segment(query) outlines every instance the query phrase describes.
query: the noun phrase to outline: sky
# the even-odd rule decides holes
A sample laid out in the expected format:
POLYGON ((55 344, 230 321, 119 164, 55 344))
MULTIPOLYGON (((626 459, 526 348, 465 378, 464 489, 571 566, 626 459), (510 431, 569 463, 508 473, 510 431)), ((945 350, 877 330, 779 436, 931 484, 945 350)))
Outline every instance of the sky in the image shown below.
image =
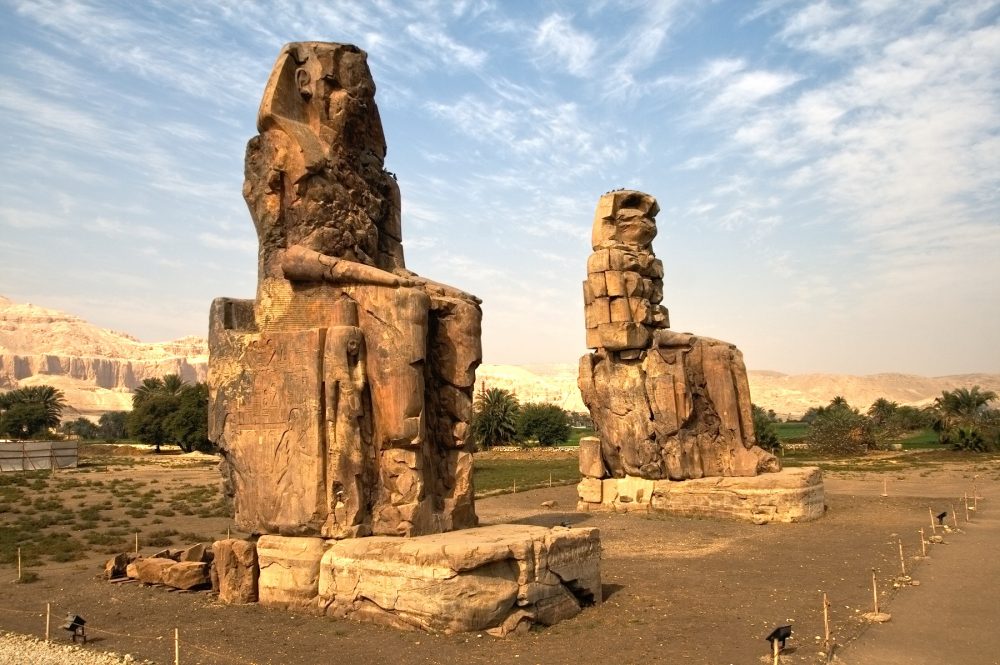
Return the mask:
POLYGON ((585 350, 582 295, 594 208, 602 193, 617 188, 641 189, 660 200, 655 252, 665 265, 664 296, 673 329, 728 340, 742 349, 748 368, 788 372, 951 374, 1000 371, 1000 2, 934 0, 561 2, 214 1, 113 2, 0 0, 0 296, 66 311, 149 342, 206 333, 211 299, 254 296, 257 239, 241 193, 245 144, 254 134, 259 97, 282 44, 303 39, 352 43, 367 51, 388 146, 386 167, 399 176, 407 267, 482 297, 484 362, 496 364, 575 363, 585 350))

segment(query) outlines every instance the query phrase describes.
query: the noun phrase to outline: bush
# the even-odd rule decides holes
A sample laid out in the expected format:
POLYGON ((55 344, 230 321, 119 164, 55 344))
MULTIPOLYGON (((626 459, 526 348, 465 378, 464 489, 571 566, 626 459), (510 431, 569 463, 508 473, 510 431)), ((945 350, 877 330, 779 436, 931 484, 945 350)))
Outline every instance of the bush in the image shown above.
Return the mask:
POLYGON ((571 432, 566 411, 556 405, 544 403, 527 403, 521 407, 517 422, 518 439, 525 442, 536 441, 543 446, 550 446, 567 441, 570 437, 571 432))
POLYGON ((769 411, 765 411, 762 407, 752 404, 753 425, 757 444, 762 448, 769 451, 775 451, 779 449, 781 445, 775 427, 776 417, 773 410, 769 411))

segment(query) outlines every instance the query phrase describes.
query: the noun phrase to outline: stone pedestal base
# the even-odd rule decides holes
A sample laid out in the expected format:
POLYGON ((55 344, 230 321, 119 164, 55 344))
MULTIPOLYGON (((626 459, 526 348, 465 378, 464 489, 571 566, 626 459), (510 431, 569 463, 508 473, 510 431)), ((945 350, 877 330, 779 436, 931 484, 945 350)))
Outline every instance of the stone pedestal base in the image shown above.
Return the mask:
POLYGON ((549 528, 526 525, 499 525, 410 538, 376 537, 342 540, 264 536, 258 542, 260 603, 408 628, 447 632, 492 630, 501 635, 531 622, 549 626, 577 614, 584 605, 602 602, 599 531, 594 528, 549 528))
POLYGON ((824 494, 821 471, 816 467, 800 467, 749 477, 717 477, 682 481, 650 480, 634 477, 600 479, 585 477, 578 486, 579 498, 578 509, 582 511, 635 511, 660 512, 686 516, 744 520, 759 524, 775 522, 799 522, 819 519, 824 513, 824 494))

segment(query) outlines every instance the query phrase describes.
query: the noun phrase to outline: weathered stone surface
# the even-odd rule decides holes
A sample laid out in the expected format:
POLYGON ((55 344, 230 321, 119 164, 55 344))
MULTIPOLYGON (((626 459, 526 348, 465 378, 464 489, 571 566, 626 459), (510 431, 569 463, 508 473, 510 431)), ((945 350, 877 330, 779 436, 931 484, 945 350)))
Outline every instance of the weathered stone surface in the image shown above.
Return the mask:
POLYGON ((220 602, 228 604, 244 604, 258 601, 258 578, 260 573, 255 542, 235 539, 227 539, 214 542, 212 550, 214 555, 212 568, 213 588, 218 589, 220 602))
POLYGON ((578 485, 578 494, 581 501, 585 502, 598 504, 602 503, 602 498, 603 494, 602 489, 603 482, 601 479, 592 477, 584 477, 578 485))
POLYGON ((247 146, 244 193, 260 242, 257 297, 254 301, 219 299, 212 304, 209 338, 210 438, 221 447, 228 490, 234 497, 237 526, 253 533, 344 538, 378 534, 407 536, 475 526, 471 458, 464 448, 476 369, 481 359, 479 299, 413 274, 403 264, 399 186, 383 165, 386 148, 365 53, 354 46, 316 42, 286 44, 272 72, 258 115, 258 134, 247 146))
POLYGON ((500 525, 406 539, 379 537, 334 542, 323 557, 319 585, 319 605, 328 615, 353 618, 395 626, 447 632, 480 630, 505 626, 510 630, 523 620, 549 625, 578 613, 582 605, 601 601, 600 548, 598 529, 548 528, 524 525, 500 525))
POLYGON ((600 439, 596 437, 581 437, 579 445, 579 469, 582 476, 593 478, 601 478, 605 476, 605 470, 601 455, 601 446, 600 439))
POLYGON ((134 563, 136 573, 135 578, 144 583, 151 584, 160 584, 164 583, 163 577, 166 569, 178 563, 172 559, 157 557, 144 558, 136 559, 134 563))
MULTIPOLYGON (((755 445, 746 370, 739 350, 725 342, 670 331, 667 311, 661 306, 663 265, 653 254, 651 243, 656 234, 655 216, 660 208, 654 198, 642 192, 623 190, 604 194, 597 206, 592 233, 593 253, 588 261, 587 291, 603 281, 608 295, 608 322, 592 313, 602 298, 594 296, 587 308, 587 344, 596 351, 580 360, 579 387, 600 438, 600 474, 594 444, 581 445, 581 471, 585 476, 676 480, 720 476, 751 476, 780 469, 778 459, 755 445)), ((602 487, 602 504, 648 503, 650 488, 620 484, 602 487), (632 489, 645 493, 644 497, 635 496, 632 489)), ((579 486, 591 496, 596 492, 590 484, 579 486)))
POLYGON ((187 590, 207 586, 211 583, 208 564, 200 561, 181 561, 165 569, 162 574, 163 583, 174 588, 187 590))
POLYGON ((742 520, 762 524, 776 522, 802 522, 821 518, 825 511, 822 475, 817 467, 784 468, 778 472, 749 477, 717 477, 680 481, 660 480, 654 481, 632 477, 605 479, 602 501, 593 501, 582 492, 578 509, 586 511, 652 511, 692 517, 742 520))
POLYGON ((320 538, 300 537, 263 536, 257 542, 257 555, 259 564, 258 599, 262 605, 292 608, 316 612, 319 580, 320 562, 329 542, 320 538))
POLYGON ((120 553, 111 558, 106 562, 104 575, 106 579, 111 579, 126 576, 126 571, 129 564, 128 556, 124 553, 120 553))
POLYGON ((207 561, 208 551, 204 543, 198 543, 187 548, 181 551, 178 557, 178 562, 203 562, 207 561))

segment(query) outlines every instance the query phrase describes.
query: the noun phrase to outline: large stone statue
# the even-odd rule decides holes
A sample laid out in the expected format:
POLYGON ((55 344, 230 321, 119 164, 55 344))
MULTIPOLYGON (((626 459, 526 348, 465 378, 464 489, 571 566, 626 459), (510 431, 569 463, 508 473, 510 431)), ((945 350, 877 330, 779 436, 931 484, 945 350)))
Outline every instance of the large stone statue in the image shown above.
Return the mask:
POLYGON ((655 217, 659 209, 656 199, 642 192, 623 190, 604 194, 598 205, 593 226, 592 247, 584 289, 588 347, 596 350, 580 360, 579 386, 599 434, 601 462, 607 477, 681 480, 714 476, 750 476, 780 469, 777 458, 755 445, 748 381, 741 353, 732 344, 669 330, 668 312, 661 306, 663 265, 653 254, 651 243, 656 234, 655 217))
POLYGON ((221 449, 229 492, 234 496, 237 526, 252 533, 340 538, 377 534, 408 536, 440 532, 477 525, 471 483, 472 457, 464 448, 476 368, 481 360, 479 299, 458 290, 420 277, 404 268, 399 193, 394 176, 384 169, 385 140, 374 98, 375 88, 364 52, 354 46, 306 41, 285 45, 271 73, 258 114, 258 134, 247 145, 244 192, 259 238, 258 288, 255 301, 218 298, 212 305, 210 328, 210 437, 221 449))

